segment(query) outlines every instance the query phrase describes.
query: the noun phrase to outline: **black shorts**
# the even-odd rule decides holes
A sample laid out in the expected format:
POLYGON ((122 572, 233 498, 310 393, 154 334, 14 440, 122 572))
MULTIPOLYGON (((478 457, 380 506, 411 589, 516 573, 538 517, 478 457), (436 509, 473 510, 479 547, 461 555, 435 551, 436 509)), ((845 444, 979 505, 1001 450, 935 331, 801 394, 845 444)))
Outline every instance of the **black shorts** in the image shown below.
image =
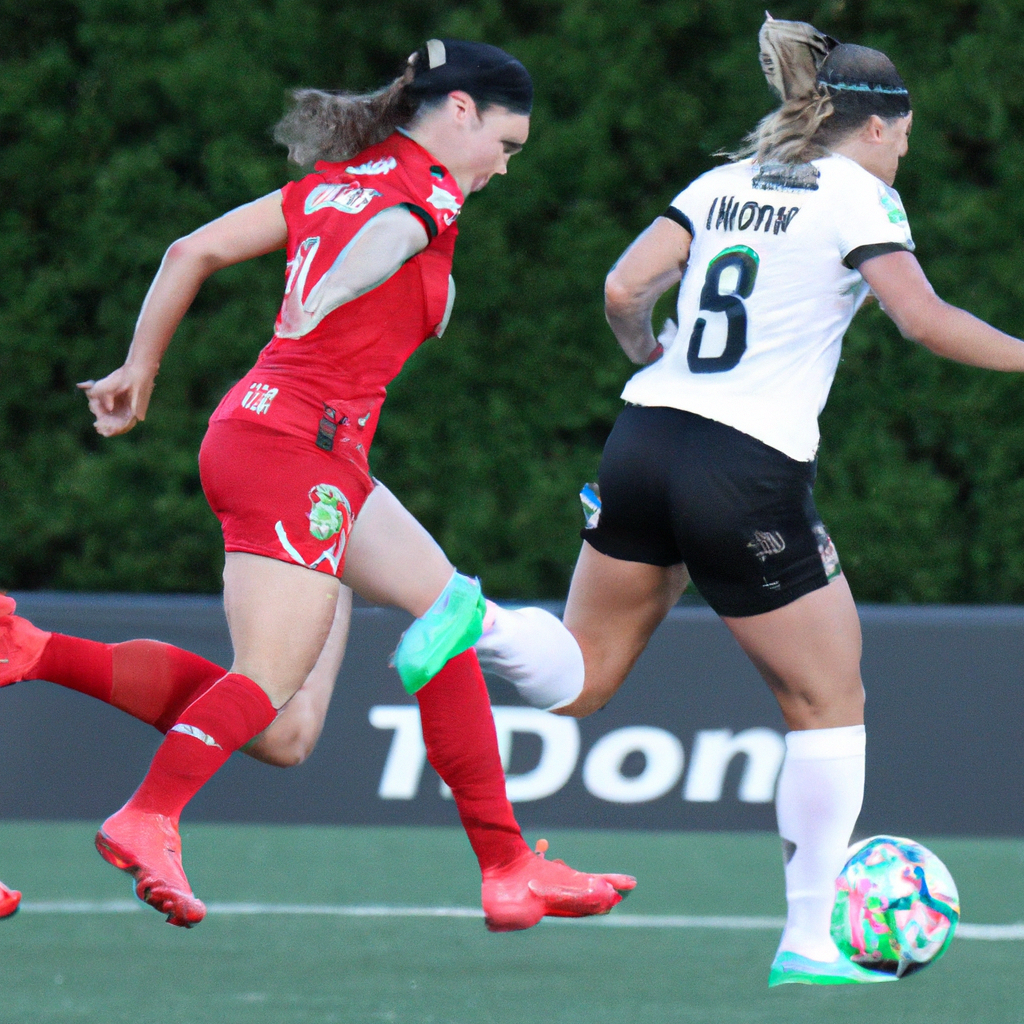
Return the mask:
POLYGON ((598 523, 580 535, 598 551, 613 558, 662 566, 685 563, 695 584, 713 609, 722 616, 743 617, 775 610, 825 585, 840 573, 838 557, 814 506, 812 492, 817 462, 800 462, 732 427, 674 408, 627 406, 618 418, 604 449, 599 471, 601 510, 598 523))

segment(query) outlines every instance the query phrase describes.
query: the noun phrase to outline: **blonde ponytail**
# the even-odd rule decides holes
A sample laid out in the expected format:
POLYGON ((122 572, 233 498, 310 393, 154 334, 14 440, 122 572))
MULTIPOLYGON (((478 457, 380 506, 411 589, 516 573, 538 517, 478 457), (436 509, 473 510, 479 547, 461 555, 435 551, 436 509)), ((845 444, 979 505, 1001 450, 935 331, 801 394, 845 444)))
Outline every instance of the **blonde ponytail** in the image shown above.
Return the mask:
POLYGON ((774 162, 791 164, 807 162, 826 155, 828 151, 821 143, 819 130, 833 112, 831 99, 825 92, 816 92, 812 95, 785 102, 781 107, 764 117, 746 138, 738 150, 727 154, 731 159, 736 160, 752 156, 758 164, 774 162))
POLYGON ((737 151, 724 154, 735 160, 753 156, 757 162, 801 163, 823 156, 826 150, 813 140, 822 124, 833 112, 829 96, 817 84, 818 72, 832 49, 837 45, 836 41, 807 23, 774 19, 768 12, 759 33, 759 61, 769 85, 782 100, 782 106, 762 119, 737 151))
POLYGON ((826 156, 834 145, 860 127, 871 115, 889 120, 906 116, 910 111, 909 93, 890 59, 882 52, 853 44, 842 44, 806 23, 775 20, 768 14, 759 34, 760 63, 770 87, 783 99, 782 106, 762 119, 736 152, 722 153, 733 160, 753 156, 757 163, 800 164, 826 156))

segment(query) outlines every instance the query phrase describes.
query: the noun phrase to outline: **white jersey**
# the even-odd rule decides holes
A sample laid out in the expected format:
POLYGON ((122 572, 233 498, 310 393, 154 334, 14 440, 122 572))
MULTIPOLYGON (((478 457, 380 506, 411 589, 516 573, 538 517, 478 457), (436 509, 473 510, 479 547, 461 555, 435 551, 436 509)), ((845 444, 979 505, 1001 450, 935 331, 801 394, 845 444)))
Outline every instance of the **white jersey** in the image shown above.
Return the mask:
POLYGON ((663 357, 631 378, 621 395, 628 402, 643 406, 664 406, 687 410, 738 429, 802 462, 813 459, 819 442, 817 418, 823 408, 839 361, 842 337, 869 289, 856 267, 873 255, 915 248, 899 194, 854 161, 833 155, 803 165, 755 164, 750 160, 724 165, 702 175, 677 196, 666 213, 694 236, 678 299, 678 335, 663 357))

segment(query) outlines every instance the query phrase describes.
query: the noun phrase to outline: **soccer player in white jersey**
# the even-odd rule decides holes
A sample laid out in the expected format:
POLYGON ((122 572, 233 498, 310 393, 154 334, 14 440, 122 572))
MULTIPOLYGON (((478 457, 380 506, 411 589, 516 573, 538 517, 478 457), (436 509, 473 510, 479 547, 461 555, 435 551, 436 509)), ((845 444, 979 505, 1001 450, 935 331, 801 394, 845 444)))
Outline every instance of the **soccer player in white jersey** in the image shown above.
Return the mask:
MULTIPOLYGON (((818 441, 817 421, 838 363, 842 336, 870 289, 904 336, 949 359, 995 370, 1024 371, 1024 344, 937 298, 915 258, 908 221, 892 180, 907 149, 912 117, 908 92, 891 61, 880 52, 831 40, 808 24, 768 20, 760 33, 762 66, 784 103, 752 132, 746 152, 692 182, 621 257, 606 279, 606 316, 624 351, 643 368, 625 386, 627 404, 608 439, 600 465, 600 518, 588 525, 563 618, 575 641, 548 628, 542 647, 577 669, 543 691, 549 708, 580 717, 606 705, 691 577, 772 688, 790 730, 775 803, 784 848, 788 917, 768 983, 837 984, 894 980, 843 959, 829 934, 834 888, 862 804, 865 755, 860 625, 851 592, 812 499, 818 441), (677 334, 658 343, 650 325, 655 300, 680 281, 677 334)), ((514 612, 492 608, 493 628, 477 645, 483 666, 527 684, 545 668, 529 654, 530 623, 514 612)))

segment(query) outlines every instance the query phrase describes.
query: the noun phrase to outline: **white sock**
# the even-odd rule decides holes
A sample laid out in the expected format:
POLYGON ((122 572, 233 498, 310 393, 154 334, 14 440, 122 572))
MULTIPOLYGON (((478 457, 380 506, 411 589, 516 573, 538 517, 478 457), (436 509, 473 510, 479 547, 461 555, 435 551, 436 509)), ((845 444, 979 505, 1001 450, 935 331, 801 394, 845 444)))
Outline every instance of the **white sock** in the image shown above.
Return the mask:
POLYGON ((505 609, 489 601, 484 632, 475 647, 482 670, 492 673, 513 684, 527 704, 545 710, 554 710, 572 703, 584 688, 584 665, 582 653, 574 637, 554 615, 540 608, 505 609))
POLYGON ((778 827, 784 846, 787 905, 787 922, 779 948, 820 961, 834 961, 840 954, 830 935, 830 923, 835 894, 835 881, 846 861, 850 837, 862 806, 865 771, 865 733, 863 725, 791 732, 786 735, 787 754, 779 779, 776 800, 778 827))

